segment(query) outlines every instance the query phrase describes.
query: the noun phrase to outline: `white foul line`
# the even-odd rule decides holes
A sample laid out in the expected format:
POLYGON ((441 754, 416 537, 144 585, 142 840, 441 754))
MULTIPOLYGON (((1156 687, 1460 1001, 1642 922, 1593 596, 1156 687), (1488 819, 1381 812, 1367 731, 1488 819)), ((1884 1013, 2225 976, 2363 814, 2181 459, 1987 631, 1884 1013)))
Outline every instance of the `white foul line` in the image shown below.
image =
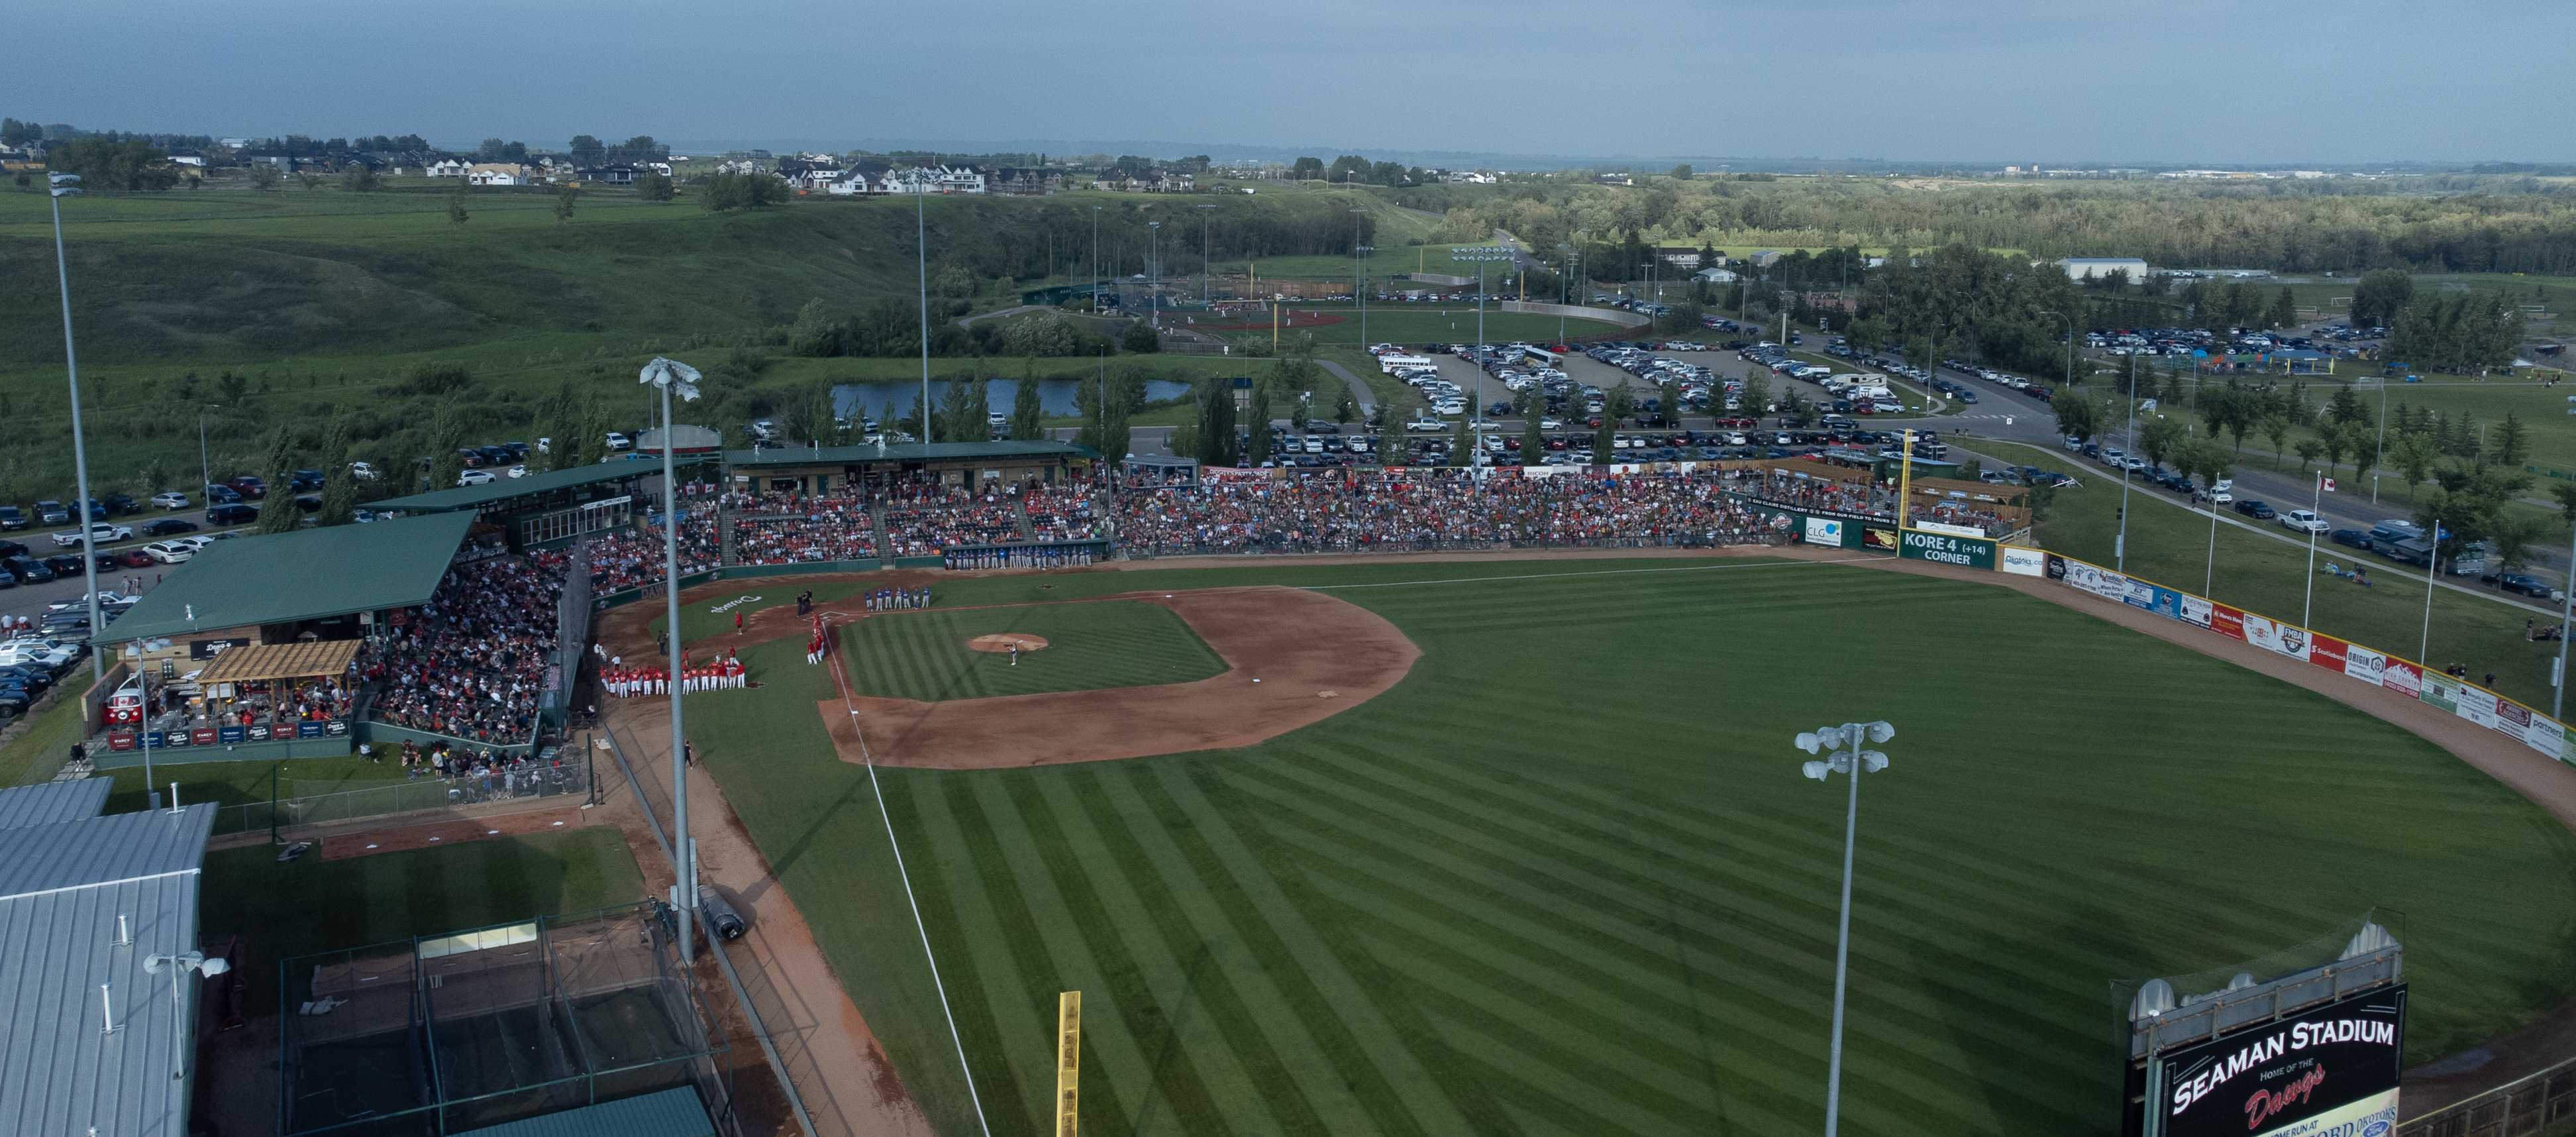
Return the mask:
MULTIPOLYGON (((916 926, 960 1063, 980 1130, 986 1137, 990 1134, 960 1035, 948 1002, 935 958, 884 799, 871 754, 866 744, 845 675, 841 671, 827 637, 824 665, 831 668, 861 750, 863 759, 916 926)), ((826 618, 821 629, 828 638, 832 624, 826 618)))

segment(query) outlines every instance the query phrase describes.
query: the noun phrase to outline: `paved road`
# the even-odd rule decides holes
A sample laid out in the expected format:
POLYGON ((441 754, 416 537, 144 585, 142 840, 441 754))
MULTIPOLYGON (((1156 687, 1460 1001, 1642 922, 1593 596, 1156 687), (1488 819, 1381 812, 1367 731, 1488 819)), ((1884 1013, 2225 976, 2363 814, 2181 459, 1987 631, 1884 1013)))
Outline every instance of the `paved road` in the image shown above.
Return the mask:
MULTIPOLYGON (((76 572, 51 581, 0 590, 0 614, 43 618, 50 604, 74 599, 87 591, 83 574, 76 572)), ((50 538, 51 533, 72 531, 73 526, 41 526, 0 534, 0 538, 27 545, 36 559, 77 550, 57 548, 50 538)), ((170 570, 168 566, 155 565, 151 567, 103 569, 98 574, 101 589, 118 589, 122 577, 139 576, 146 591, 170 570)), ((210 531, 201 508, 170 513, 151 512, 116 518, 114 523, 140 529, 143 523, 166 516, 191 521, 199 526, 198 536, 210 531)), ((163 538, 142 536, 136 541, 100 547, 104 550, 131 547, 163 538)))
POLYGON ((1376 406, 1375 391, 1364 378, 1335 361, 1320 359, 1316 361, 1324 371, 1341 379, 1345 382, 1363 416, 1373 414, 1376 406))

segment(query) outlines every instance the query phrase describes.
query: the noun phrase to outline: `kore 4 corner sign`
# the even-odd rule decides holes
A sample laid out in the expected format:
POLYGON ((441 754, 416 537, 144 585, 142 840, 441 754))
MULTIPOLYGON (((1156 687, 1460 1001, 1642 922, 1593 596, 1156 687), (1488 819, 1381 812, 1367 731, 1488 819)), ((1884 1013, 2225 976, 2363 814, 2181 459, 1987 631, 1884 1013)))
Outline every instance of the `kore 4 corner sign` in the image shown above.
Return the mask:
POLYGON ((1908 528, 1902 532, 1899 553, 1901 559, 1913 559, 1990 570, 1996 567, 1996 543, 1991 540, 1967 537, 1908 528))
POLYGON ((2162 1137, 2386 1137, 2396 1126, 2406 990, 2402 984, 2341 1000, 2260 1027, 2165 1053, 2162 1137))

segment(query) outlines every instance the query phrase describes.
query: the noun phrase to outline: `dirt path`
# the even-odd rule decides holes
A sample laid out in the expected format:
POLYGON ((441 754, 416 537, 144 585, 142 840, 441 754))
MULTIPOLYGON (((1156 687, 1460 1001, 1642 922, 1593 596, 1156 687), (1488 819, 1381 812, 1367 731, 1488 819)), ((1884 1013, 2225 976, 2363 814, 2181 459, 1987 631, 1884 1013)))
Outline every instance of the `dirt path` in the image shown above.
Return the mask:
POLYGON ((1323 593, 1262 586, 1087 598, 1073 603, 1121 600, 1158 605, 1178 613, 1227 664, 1227 672, 1197 682, 929 702, 849 695, 818 706, 844 762, 950 769, 987 769, 1115 759, 1248 746, 1328 718, 1387 691, 1406 675, 1421 652, 1399 629, 1376 614, 1323 593))
MULTIPOLYGON (((702 880, 744 913, 749 930, 727 949, 822 1137, 931 1137, 931 1128, 825 958, 798 909, 703 766, 689 770, 691 828, 697 840, 702 880)), ((639 801, 669 801, 669 754, 666 709, 660 700, 617 700, 607 715, 642 783, 640 794, 619 794, 611 805, 641 829, 639 801)), ((667 890, 674 875, 646 834, 648 887, 667 890)))

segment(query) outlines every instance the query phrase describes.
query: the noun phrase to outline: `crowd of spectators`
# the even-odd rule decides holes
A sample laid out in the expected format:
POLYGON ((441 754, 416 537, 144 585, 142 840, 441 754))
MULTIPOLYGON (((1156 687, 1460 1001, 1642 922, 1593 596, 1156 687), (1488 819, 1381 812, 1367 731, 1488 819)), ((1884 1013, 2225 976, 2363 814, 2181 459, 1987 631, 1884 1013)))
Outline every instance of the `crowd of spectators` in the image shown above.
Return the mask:
POLYGON ((521 753, 504 753, 485 748, 465 748, 438 741, 425 748, 407 739, 398 750, 399 760, 408 778, 435 778, 449 783, 448 796, 453 803, 466 804, 553 792, 571 792, 584 788, 584 773, 568 765, 560 758, 540 759, 521 753))
POLYGON ((1048 486, 1032 483, 1021 492, 1020 499, 1029 519, 1031 530, 1036 540, 1042 543, 1092 540, 1106 535, 1104 522, 1097 515, 1093 487, 1086 483, 1076 483, 1064 486, 1048 486))
POLYGON ((873 535, 869 498, 858 493, 820 496, 780 495, 740 495, 732 525, 735 563, 761 565, 874 559, 878 554, 873 535))
POLYGON ((561 554, 539 554, 486 559, 452 566, 427 604, 397 612, 388 627, 361 650, 358 668, 362 680, 379 686, 371 712, 375 720, 470 741, 510 744, 530 738, 560 629, 557 607, 566 560, 561 554))
POLYGON ((1019 543, 1026 539, 1022 524, 1025 517, 1015 494, 996 483, 987 483, 978 490, 922 483, 891 486, 886 492, 884 549, 895 557, 937 556, 948 548, 1019 543))
MULTIPOLYGON (((587 541, 594 596, 657 584, 663 580, 665 545, 657 514, 640 534, 631 531, 594 536, 587 541)), ((717 531, 714 505, 699 501, 684 508, 679 529, 678 560, 683 577, 717 568, 722 562, 722 550, 717 531)))
POLYGON ((1523 478, 1437 470, 1403 475, 1331 472, 1265 481, 1221 481, 1194 488, 1129 490, 1117 500, 1119 540, 1127 550, 1145 554, 1263 550, 1356 552, 1433 547, 1495 547, 1517 545, 1589 545, 1628 546, 1724 544, 1760 539, 1765 531, 1758 514, 1734 500, 1721 477, 1693 474, 1637 474, 1602 477, 1523 478))

